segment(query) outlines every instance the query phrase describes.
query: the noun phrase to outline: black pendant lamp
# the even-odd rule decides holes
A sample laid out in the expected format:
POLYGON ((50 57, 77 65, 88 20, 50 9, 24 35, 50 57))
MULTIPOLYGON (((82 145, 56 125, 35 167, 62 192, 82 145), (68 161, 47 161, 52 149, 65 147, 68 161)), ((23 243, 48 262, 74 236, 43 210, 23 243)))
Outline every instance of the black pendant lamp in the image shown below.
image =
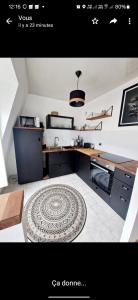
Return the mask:
POLYGON ((79 77, 81 76, 82 72, 79 70, 80 71, 76 71, 75 73, 77 77, 77 89, 70 92, 70 98, 69 102, 70 106, 75 107, 80 107, 84 105, 85 101, 85 92, 81 90, 78 89, 79 77))

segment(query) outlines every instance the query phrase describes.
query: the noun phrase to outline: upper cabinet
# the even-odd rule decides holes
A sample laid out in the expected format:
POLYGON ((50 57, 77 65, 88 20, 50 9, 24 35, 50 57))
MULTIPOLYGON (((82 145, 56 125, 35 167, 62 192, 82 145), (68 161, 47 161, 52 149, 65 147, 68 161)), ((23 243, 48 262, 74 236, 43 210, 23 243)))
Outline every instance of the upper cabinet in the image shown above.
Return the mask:
POLYGON ((56 115, 50 115, 50 114, 46 116, 46 128, 49 129, 68 129, 73 130, 74 128, 74 119, 75 118, 71 117, 56 115))

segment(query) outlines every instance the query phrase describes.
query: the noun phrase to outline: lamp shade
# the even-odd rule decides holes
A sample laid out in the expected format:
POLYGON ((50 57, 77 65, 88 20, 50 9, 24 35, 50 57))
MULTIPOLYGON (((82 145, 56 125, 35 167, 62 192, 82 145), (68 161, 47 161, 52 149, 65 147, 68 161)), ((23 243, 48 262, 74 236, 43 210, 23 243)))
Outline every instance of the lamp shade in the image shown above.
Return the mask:
POLYGON ((74 90, 70 92, 70 98, 69 102, 70 106, 75 107, 80 107, 84 105, 85 101, 85 92, 81 90, 77 90, 79 89, 75 90, 74 90))

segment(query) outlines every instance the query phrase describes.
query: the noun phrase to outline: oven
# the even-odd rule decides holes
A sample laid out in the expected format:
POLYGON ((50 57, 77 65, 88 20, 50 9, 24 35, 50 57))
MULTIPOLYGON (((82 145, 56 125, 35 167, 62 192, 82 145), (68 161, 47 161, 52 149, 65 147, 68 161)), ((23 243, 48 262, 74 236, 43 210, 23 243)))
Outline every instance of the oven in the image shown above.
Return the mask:
POLYGON ((110 195, 111 191, 112 184, 113 180, 114 172, 114 168, 112 165, 108 165, 99 161, 94 158, 91 158, 90 165, 90 178, 91 182, 95 184, 98 187, 105 192, 110 195))

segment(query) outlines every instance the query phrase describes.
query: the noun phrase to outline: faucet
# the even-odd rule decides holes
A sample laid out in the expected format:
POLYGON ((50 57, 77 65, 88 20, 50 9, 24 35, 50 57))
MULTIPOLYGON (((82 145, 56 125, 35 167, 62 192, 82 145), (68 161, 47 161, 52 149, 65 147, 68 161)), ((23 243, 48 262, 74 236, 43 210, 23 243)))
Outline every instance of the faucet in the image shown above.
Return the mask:
POLYGON ((58 145, 59 137, 54 137, 54 147, 57 147, 58 145))

